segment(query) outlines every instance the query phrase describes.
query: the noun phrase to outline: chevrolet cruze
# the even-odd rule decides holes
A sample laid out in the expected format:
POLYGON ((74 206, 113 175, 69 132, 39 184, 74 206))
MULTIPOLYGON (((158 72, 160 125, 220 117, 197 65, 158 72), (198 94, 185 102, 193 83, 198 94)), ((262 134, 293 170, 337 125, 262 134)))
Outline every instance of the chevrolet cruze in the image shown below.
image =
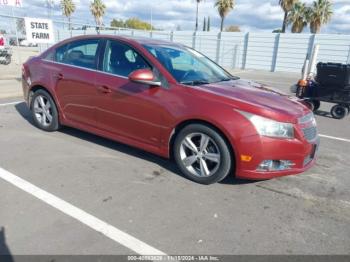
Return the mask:
POLYGON ((233 76, 202 54, 191 48, 179 44, 151 39, 132 38, 102 35, 76 37, 60 42, 36 57, 30 58, 23 66, 22 73, 24 98, 31 111, 36 126, 46 131, 55 131, 64 126, 70 126, 136 147, 167 158, 173 158, 184 175, 194 181, 204 184, 211 184, 222 180, 229 175, 234 175, 239 178, 259 180, 304 172, 314 164, 319 140, 314 115, 305 105, 293 98, 251 81, 246 81, 233 76))

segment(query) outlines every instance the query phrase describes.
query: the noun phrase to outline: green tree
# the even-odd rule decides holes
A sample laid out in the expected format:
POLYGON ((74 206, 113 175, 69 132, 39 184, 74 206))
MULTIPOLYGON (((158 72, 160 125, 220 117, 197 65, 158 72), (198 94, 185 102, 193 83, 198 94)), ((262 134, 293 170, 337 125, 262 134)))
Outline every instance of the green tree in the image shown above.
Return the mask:
POLYGON ((200 2, 204 1, 202 0, 196 0, 196 18, 195 31, 198 31, 198 20, 199 10, 199 6, 200 2))
POLYGON ((125 26, 128 28, 136 29, 147 30, 154 30, 155 28, 151 26, 151 24, 147 22, 143 21, 138 18, 130 18, 125 21, 125 26))
POLYGON ((275 29, 271 32, 274 33, 282 33, 282 29, 275 29))
POLYGON ((224 20, 231 10, 233 10, 235 5, 235 1, 233 0, 217 0, 215 4, 215 7, 217 7, 219 14, 221 18, 221 31, 223 31, 224 27, 224 20))
POLYGON ((103 0, 93 0, 90 5, 90 10, 91 12, 94 17, 96 24, 98 28, 103 25, 103 17, 105 13, 106 7, 106 5, 101 1, 103 0))
POLYGON ((322 25, 326 24, 330 21, 333 14, 333 6, 331 1, 329 0, 317 0, 313 2, 312 6, 309 11, 310 30, 311 32, 316 34, 320 32, 322 25))
POLYGON ((232 26, 228 26, 225 30, 227 32, 241 32, 240 27, 236 25, 230 25, 232 26))
POLYGON ((206 21, 206 17, 204 17, 203 26, 203 31, 206 31, 207 27, 206 21))
POLYGON ((125 22, 121 19, 114 19, 110 22, 110 26, 113 27, 121 27, 121 28, 125 27, 125 22))
POLYGON ((282 33, 285 33, 288 22, 288 15, 291 10, 296 2, 300 1, 298 0, 279 0, 279 4, 283 10, 284 12, 284 18, 282 26, 282 33))
POLYGON ((75 12, 76 8, 76 7, 73 1, 71 0, 61 0, 61 3, 60 3, 62 11, 62 14, 68 18, 68 27, 70 31, 71 29, 71 17, 74 12, 75 12))
POLYGON ((207 30, 209 33, 210 29, 210 17, 209 15, 207 22, 207 30))
POLYGON ((308 23, 309 11, 305 3, 297 2, 296 2, 290 11, 288 15, 288 20, 287 18, 288 24, 289 24, 293 25, 291 29, 292 33, 301 33, 308 23))

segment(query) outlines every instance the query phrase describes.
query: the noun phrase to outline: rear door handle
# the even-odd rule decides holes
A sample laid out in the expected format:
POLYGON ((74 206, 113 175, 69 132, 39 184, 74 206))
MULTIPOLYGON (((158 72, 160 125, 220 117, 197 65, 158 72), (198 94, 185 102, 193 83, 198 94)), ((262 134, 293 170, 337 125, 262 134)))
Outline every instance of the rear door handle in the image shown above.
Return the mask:
POLYGON ((109 87, 105 86, 99 86, 97 87, 98 91, 100 91, 102 93, 108 94, 106 93, 111 93, 112 91, 109 87))

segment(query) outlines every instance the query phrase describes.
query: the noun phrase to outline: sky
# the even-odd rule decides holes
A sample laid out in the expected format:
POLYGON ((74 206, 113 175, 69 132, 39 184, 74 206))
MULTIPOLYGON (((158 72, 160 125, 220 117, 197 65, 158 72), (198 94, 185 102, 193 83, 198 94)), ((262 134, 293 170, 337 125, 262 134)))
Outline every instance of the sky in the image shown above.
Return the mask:
MULTIPOLYGON (((175 30, 179 27, 183 30, 194 30, 195 18, 196 0, 103 0, 107 7, 104 23, 109 25, 112 18, 123 19, 132 17, 136 17, 149 22, 153 13, 153 25, 157 28, 165 30, 175 30)), ((234 9, 226 18, 225 26, 233 25, 237 25, 245 32, 268 32, 281 27, 283 17, 283 13, 278 4, 278 0, 236 0, 236 4, 234 9)), ((334 14, 330 23, 326 26, 322 28, 322 33, 335 33, 350 34, 350 0, 333 0, 334 14)), ((14 8, 15 15, 21 16, 44 17, 48 17, 48 10, 43 3, 46 0, 23 0, 23 8, 14 8)), ((219 30, 220 18, 217 11, 214 7, 214 0, 205 0, 200 4, 199 17, 199 27, 201 30, 204 17, 211 16, 211 30, 219 30)), ((73 0, 76 4, 77 8, 72 17, 73 21, 85 23, 94 23, 93 18, 89 10, 90 0, 73 0)), ((61 12, 59 4, 59 0, 53 0, 55 3, 52 13, 53 19, 62 20, 61 12)), ((7 7, 0 6, 0 14, 9 14, 11 10, 7 7)), ((314 0, 303 0, 309 4, 314 0)), ((308 34, 308 29, 304 31, 308 34)))

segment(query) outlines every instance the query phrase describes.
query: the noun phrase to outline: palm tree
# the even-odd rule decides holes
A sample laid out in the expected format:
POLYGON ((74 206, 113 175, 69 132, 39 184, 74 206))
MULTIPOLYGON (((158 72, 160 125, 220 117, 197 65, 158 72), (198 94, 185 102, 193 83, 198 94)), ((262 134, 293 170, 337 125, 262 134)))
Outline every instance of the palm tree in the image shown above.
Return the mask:
POLYGON ((198 21, 199 7, 199 3, 205 0, 196 0, 196 20, 195 31, 198 31, 198 21))
POLYGON ((312 7, 311 7, 309 12, 310 28, 311 33, 315 34, 320 32, 321 28, 322 25, 327 24, 330 20, 333 14, 332 7, 332 2, 328 0, 316 0, 315 2, 314 0, 312 7))
POLYGON ((221 18, 221 32, 223 31, 224 27, 224 20, 226 16, 227 16, 230 11, 234 9, 235 1, 233 0, 217 0, 215 4, 215 7, 217 7, 219 14, 221 18))
POLYGON ((90 10, 95 19, 95 21, 98 29, 103 23, 103 17, 105 13, 106 6, 105 5, 102 1, 103 0, 93 0, 90 5, 90 10))
POLYGON ((292 33, 301 33, 308 23, 309 13, 309 9, 306 5, 305 3, 297 2, 296 2, 290 11, 287 20, 288 24, 292 24, 292 30, 291 28, 292 33))
POLYGON ((288 14, 293 7, 295 3, 299 1, 300 0, 279 0, 279 4, 283 10, 284 12, 284 18, 282 28, 282 33, 285 33, 288 21, 288 14))
POLYGON ((71 0, 61 0, 61 4, 62 14, 68 18, 68 22, 69 30, 71 29, 71 16, 75 11, 76 7, 73 1, 71 0))

